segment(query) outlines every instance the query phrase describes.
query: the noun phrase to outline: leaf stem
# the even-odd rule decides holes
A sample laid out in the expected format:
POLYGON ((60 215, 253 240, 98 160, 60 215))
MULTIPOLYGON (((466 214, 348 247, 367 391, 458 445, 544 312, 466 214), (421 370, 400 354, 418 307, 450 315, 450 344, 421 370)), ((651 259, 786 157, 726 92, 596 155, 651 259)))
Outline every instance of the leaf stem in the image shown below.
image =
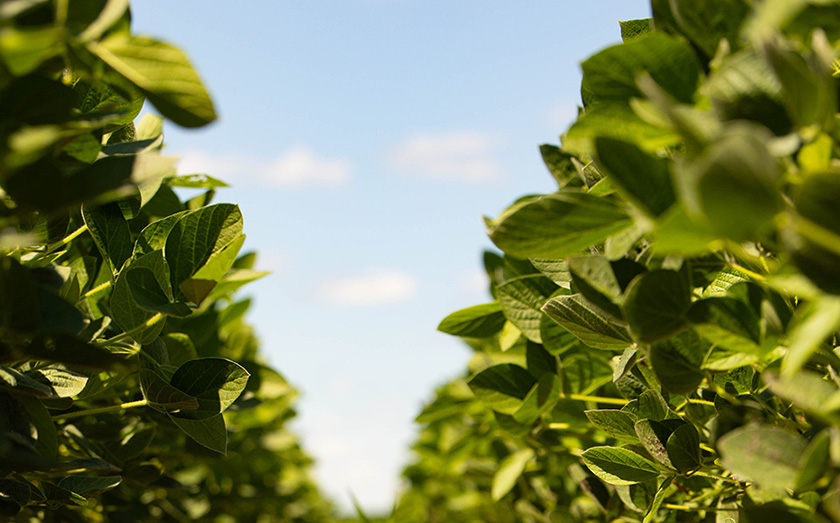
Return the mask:
POLYGON ((675 510, 695 512, 737 512, 738 508, 727 508, 705 507, 691 507, 686 505, 682 505, 669 503, 663 503, 660 507, 675 510))
POLYGON ((157 313, 142 324, 134 328, 106 340, 97 340, 92 343, 95 345, 100 346, 104 346, 120 342, 142 331, 155 325, 164 319, 165 315, 162 313, 157 313))
POLYGON ((571 424, 567 423, 549 423, 547 426, 548 429, 553 430, 565 430, 571 428, 571 424))
POLYGON ((109 280, 109 281, 103 283, 91 289, 80 297, 80 300, 89 298, 105 290, 113 285, 113 282, 109 280))
POLYGON ((560 398, 582 401, 589 401, 617 405, 626 405, 630 401, 622 398, 618 398, 577 394, 563 394, 560 398))
POLYGON ((51 416, 52 420, 68 419, 103 413, 116 412, 127 409, 145 406, 148 404, 147 399, 124 403, 107 407, 89 409, 51 416))

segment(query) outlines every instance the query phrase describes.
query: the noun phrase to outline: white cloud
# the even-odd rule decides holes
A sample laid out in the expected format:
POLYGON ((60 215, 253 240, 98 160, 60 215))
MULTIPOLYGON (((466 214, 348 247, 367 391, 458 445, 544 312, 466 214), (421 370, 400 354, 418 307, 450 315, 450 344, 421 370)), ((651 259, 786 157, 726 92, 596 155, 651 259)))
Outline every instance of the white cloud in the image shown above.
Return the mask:
POLYGON ((213 153, 201 150, 190 150, 180 153, 179 174, 201 173, 210 175, 232 184, 245 182, 268 186, 285 188, 315 186, 324 187, 338 187, 346 185, 351 176, 352 167, 346 160, 320 157, 304 146, 296 146, 288 149, 277 157, 269 159, 259 159, 240 154, 222 153, 213 153))
POLYGON ((432 178, 469 182, 473 183, 499 179, 502 175, 503 171, 494 155, 494 150, 498 144, 498 140, 488 133, 461 131, 463 132, 422 133, 412 136, 392 148, 387 155, 387 162, 390 168, 407 174, 432 178))
POLYGON ((324 282, 319 289, 320 298, 325 302, 332 305, 349 306, 372 306, 396 303, 406 301, 414 297, 418 288, 417 282, 409 275, 395 271, 383 271, 356 275, 324 282))

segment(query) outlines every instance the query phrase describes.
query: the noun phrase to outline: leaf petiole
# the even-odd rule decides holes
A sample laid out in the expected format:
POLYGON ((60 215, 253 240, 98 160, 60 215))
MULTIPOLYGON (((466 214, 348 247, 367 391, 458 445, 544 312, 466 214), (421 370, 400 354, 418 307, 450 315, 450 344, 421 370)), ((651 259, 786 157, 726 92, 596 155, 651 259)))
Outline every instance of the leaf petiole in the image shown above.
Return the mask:
POLYGON ((165 315, 162 313, 157 313, 142 324, 134 328, 106 340, 97 340, 93 342, 94 345, 99 346, 105 346, 117 343, 123 341, 136 334, 146 329, 155 325, 164 319, 165 315))
POLYGON ((89 409, 51 416, 52 420, 68 419, 103 413, 116 412, 127 409, 145 406, 148 404, 147 399, 124 403, 107 407, 89 409))

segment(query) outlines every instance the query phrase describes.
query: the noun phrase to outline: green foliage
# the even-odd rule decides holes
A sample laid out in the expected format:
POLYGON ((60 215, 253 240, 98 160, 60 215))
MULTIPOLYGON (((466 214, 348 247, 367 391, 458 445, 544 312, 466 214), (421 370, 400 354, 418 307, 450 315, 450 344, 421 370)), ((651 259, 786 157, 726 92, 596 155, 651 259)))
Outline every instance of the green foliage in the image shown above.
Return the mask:
POLYGON ((244 241, 242 217, 236 204, 210 204, 214 189, 225 184, 207 176, 176 174, 173 158, 162 155, 162 119, 150 114, 134 123, 146 99, 171 121, 192 128, 216 119, 210 97, 185 55, 171 44, 130 35, 127 0, 93 2, 13 0, 0 6, 0 235, 0 518, 27 521, 331 521, 328 508, 308 479, 309 461, 285 426, 293 415, 294 390, 262 360, 251 328, 241 320, 250 302, 233 296, 237 288, 266 274, 253 270, 254 253, 238 255, 244 241), (172 189, 180 187, 206 190, 203 198, 184 203, 172 189))
POLYGON ((652 0, 653 19, 621 22, 622 42, 583 61, 582 112, 558 145, 542 145, 541 154, 558 187, 555 193, 522 197, 495 219, 486 219, 489 237, 503 253, 484 256, 494 302, 452 313, 439 329, 465 339, 475 352, 466 377, 443 387, 416 420, 424 425, 414 449, 418 459, 403 472, 409 483, 394 512, 394 521, 626 521, 840 521, 840 462, 836 453, 840 426, 840 217, 840 131, 837 98, 840 1, 674 1, 652 0))

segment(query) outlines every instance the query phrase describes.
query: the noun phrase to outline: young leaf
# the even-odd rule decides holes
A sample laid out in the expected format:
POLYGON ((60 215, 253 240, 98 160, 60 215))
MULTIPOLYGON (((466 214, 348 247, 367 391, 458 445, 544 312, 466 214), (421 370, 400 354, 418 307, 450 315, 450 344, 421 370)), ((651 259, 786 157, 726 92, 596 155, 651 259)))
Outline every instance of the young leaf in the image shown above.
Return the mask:
POLYGON ((666 446, 667 453, 671 464, 679 473, 686 473, 696 469, 701 466, 700 443, 699 434, 693 424, 687 423, 676 428, 667 439, 666 446))
POLYGON ((617 206, 608 200, 577 191, 566 189, 556 193, 528 198, 515 203, 497 219, 489 222, 488 233, 492 241, 506 253, 519 258, 565 258, 579 253, 593 244, 602 242, 611 236, 629 227, 632 223, 629 217, 617 206))
POLYGON ((622 351, 633 343, 626 327, 618 323, 589 302, 580 295, 576 294, 571 296, 556 296, 547 301, 542 310, 555 321, 588 346, 599 349, 617 351, 622 351))
POLYGON ((657 477, 661 473, 655 464, 632 451, 623 448, 603 446, 595 446, 584 451, 582 455, 584 462, 591 472, 604 481, 612 485, 628 485, 648 481, 657 477))
POLYGON ((473 306, 453 313, 446 317, 438 326, 439 331, 452 335, 466 337, 485 337, 494 335, 502 329, 506 320, 498 301, 486 304, 473 306))
POLYGON ((522 367, 512 364, 501 364, 484 369, 469 380, 468 384, 478 399, 488 407, 504 414, 513 415, 521 406, 522 402, 537 382, 535 378, 522 367))
POLYGON ((499 501, 512 489, 530 461, 534 458, 535 454, 532 448, 526 448, 517 451, 507 456, 501 463, 499 468, 496 472, 493 477, 491 488, 491 496, 494 501, 499 501))

